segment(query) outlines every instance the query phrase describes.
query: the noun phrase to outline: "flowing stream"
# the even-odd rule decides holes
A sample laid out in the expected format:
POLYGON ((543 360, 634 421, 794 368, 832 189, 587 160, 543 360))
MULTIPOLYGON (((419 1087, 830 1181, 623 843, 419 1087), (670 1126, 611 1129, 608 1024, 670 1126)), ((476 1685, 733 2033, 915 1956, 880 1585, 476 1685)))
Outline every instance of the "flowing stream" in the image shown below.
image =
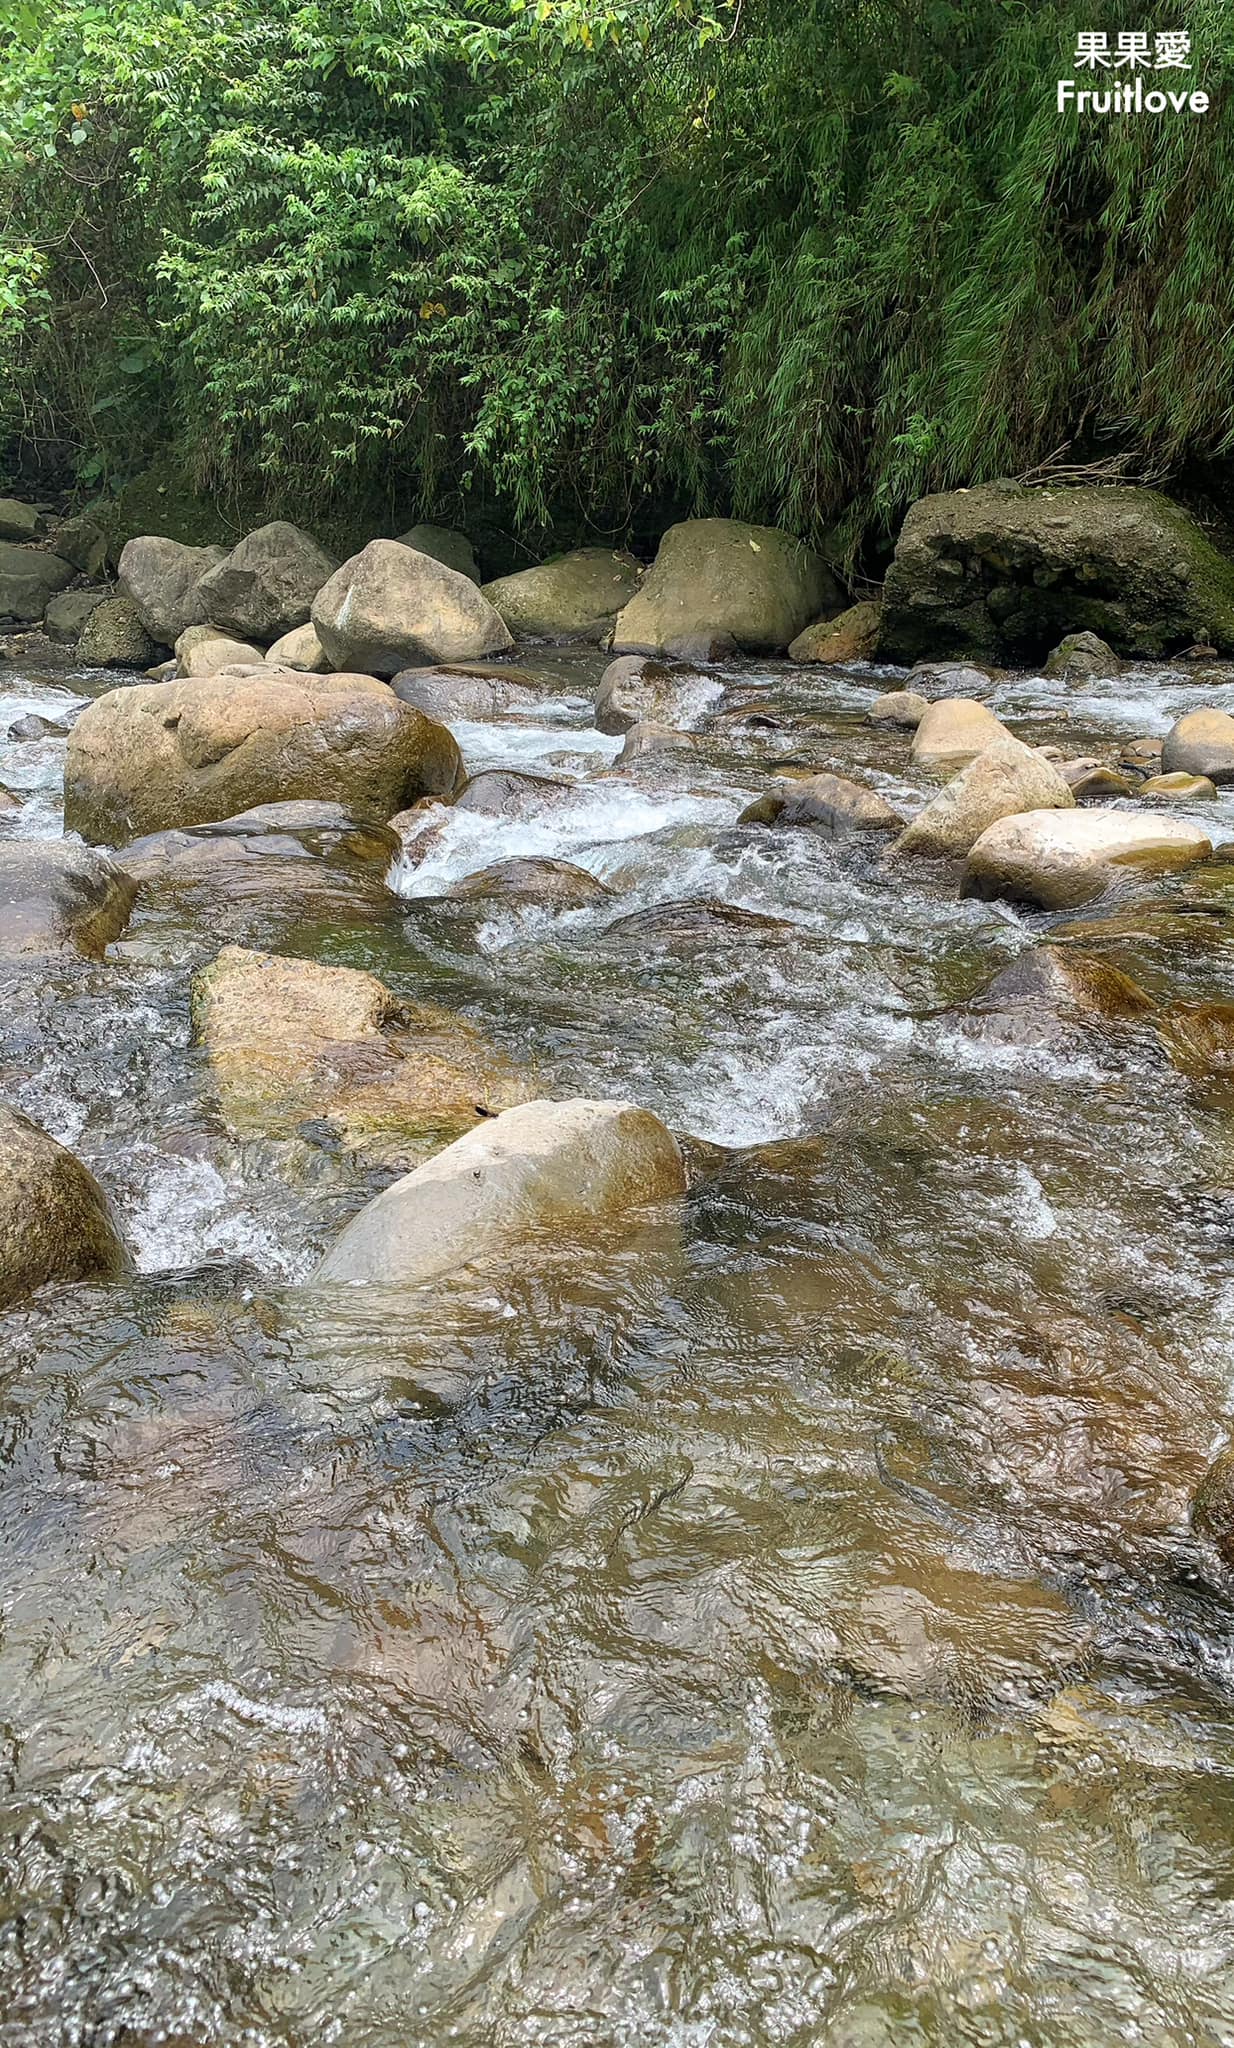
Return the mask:
MULTIPOLYGON (((781 758, 858 774, 908 813, 925 801, 904 735, 863 722, 893 672, 735 666, 699 697, 697 744, 621 770, 588 711, 601 656, 557 655, 538 716, 456 728, 469 769, 509 764, 570 782, 511 817, 453 811, 393 867, 396 910, 376 918, 251 900, 222 928, 144 899, 105 962, 2 973, 0 1093, 77 1151, 107 1185, 139 1264, 131 1283, 49 1289, 0 1318, 0 2043, 5 2048, 549 2048, 1095 2048, 1234 2045, 1234 1590, 1188 1527, 1188 1496, 1225 1433, 1234 1364, 1234 1095, 1177 1069, 1152 1030, 1086 1030, 1030 1045, 983 1031, 966 1005, 1020 951, 1057 931, 1134 975, 1161 1004, 1234 996, 1234 862, 1131 889, 1062 920, 957 898, 954 870, 890 862, 870 843, 735 826, 781 758), (323 1248, 380 1182, 328 1149, 230 1140, 190 1021, 190 978, 225 938, 356 967, 465 1013, 552 1093, 632 1098, 687 1138, 693 1185, 680 1220, 538 1247, 513 1270, 403 1294, 305 1285, 323 1248), (497 860, 531 853, 586 867, 613 893, 578 911, 444 899, 447 885, 497 860)), ((991 701, 1025 739, 1108 753, 1222 693, 1144 668, 1079 690, 1018 676, 991 701)), ((63 739, 0 743, 0 782, 29 798, 10 830, 58 834, 63 739)), ((64 725, 115 678, 0 670, 0 734, 28 711, 64 725)), ((1234 840, 1234 795, 1203 808, 1215 840, 1234 840)))

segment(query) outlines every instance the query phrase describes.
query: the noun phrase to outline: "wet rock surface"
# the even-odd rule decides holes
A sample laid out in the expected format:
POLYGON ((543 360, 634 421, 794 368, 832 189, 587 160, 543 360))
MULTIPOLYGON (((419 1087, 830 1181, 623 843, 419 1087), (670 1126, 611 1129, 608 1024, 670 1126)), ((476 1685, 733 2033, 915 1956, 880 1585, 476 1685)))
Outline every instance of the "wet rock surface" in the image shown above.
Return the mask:
MULTIPOLYGON (((736 827, 790 755, 916 819, 957 772, 913 761, 910 730, 867 718, 907 670, 744 661, 717 668, 688 738, 613 773, 624 739, 592 725, 599 652, 545 650, 531 701, 452 724, 467 776, 515 799, 350 816, 336 791, 149 835, 122 857, 142 887, 105 957, 0 961, 0 1093, 105 1189, 112 1220, 93 1271, 54 1268, 10 1298, 0 1326, 0 1640, 4 2023, 17 2041, 166 2040, 201 2048, 578 2042, 950 2042, 1124 2048, 1126 2039, 1220 2041, 1234 1990, 1226 1787, 1234 1780, 1229 1563, 1212 1469, 1228 1443, 1234 1202, 1230 1156, 1234 798, 1224 785, 1185 817, 1140 794, 1101 799, 1117 817, 1198 823, 1215 855, 1179 872, 1127 870, 1076 912, 962 896, 954 865, 888 858, 887 835, 736 827), (555 1148, 567 1212, 505 1214, 432 1136, 439 1192, 369 1239, 370 1278, 311 1280, 419 1162, 414 1087, 429 1049, 458 1076, 503 1073, 547 1103, 635 1104, 658 1125, 654 1198, 600 1209, 586 1134, 555 1148), (509 861, 570 867, 589 901, 448 894, 509 861), (193 985, 238 940, 248 994, 211 1050, 193 985)), ((1074 680, 987 676, 989 712, 1048 765, 1152 753, 1197 694, 1177 665, 1074 680)), ((35 737, 0 741, 0 779, 22 799, 3 844, 60 845, 65 735, 114 684, 31 640, 0 671, 0 735, 29 717, 35 737)), ((475 1088, 466 1148, 508 1123, 475 1088)))

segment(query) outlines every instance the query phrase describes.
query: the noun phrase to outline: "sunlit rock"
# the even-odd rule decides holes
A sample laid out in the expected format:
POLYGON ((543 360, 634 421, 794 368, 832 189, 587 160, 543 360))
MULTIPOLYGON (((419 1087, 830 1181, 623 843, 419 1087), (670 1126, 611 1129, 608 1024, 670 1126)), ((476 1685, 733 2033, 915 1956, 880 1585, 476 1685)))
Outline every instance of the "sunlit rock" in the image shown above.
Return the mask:
POLYGON ((536 1233, 566 1231, 683 1195, 686 1176, 676 1141, 658 1118, 630 1103, 579 1100, 533 1101, 482 1125, 371 1201, 343 1232, 316 1272, 317 1282, 415 1287, 473 1262, 524 1246, 536 1233))

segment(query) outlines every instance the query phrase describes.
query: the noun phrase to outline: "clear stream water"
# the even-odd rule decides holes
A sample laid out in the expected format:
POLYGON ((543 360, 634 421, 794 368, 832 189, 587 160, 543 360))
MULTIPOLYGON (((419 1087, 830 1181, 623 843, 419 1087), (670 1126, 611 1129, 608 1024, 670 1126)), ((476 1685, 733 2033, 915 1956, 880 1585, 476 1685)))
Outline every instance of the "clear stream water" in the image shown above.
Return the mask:
MULTIPOLYGON (((597 657, 558 657, 538 717, 458 728, 469 767, 511 763, 571 779, 568 792, 513 819, 459 812, 391 872, 399 902, 370 916, 249 899, 226 921, 147 898, 104 964, 5 972, 0 992, 0 1091, 78 1151, 108 1185, 140 1266, 131 1284, 50 1289, 0 1318, 0 2040, 4 2048, 437 2048, 901 2048, 1091 2048, 1234 2043, 1234 1589, 1187 1526, 1188 1494, 1225 1433, 1234 1373, 1234 1145, 1230 1094, 1175 1069, 1153 1030, 1081 1032, 1035 1047, 992 1039, 964 1008, 998 969, 1061 922, 957 899, 953 874, 811 835, 734 828, 783 755, 860 773, 908 811, 924 801, 903 736, 862 722, 888 672, 734 668, 695 747, 613 773, 617 745, 588 724, 597 657), (378 1183, 325 1146, 231 1142, 189 1022, 190 975, 226 937, 373 969, 395 988, 460 1008, 555 1092, 633 1097, 688 1136, 694 1183, 682 1216, 533 1250, 517 1267, 407 1294, 304 1286, 320 1250, 378 1183), (511 854, 552 854, 591 869, 614 894, 584 911, 442 902, 448 883, 511 854), (663 908, 702 899, 762 914, 739 924, 663 908), (746 701, 783 722, 752 725, 722 714, 746 701)), ((1163 1004, 1234 995, 1234 865, 1217 864, 1073 915, 1063 932, 1137 976, 1163 1004)), ((1139 670, 1080 692, 1017 677, 993 701, 1024 737, 1104 752, 1223 692, 1139 670)), ((10 830, 57 833, 63 741, 0 744, 0 781, 30 798, 10 830)), ((29 709, 65 722, 111 680, 11 668, 0 675, 0 734, 29 709)), ((1230 796, 1204 810, 1217 839, 1234 838, 1230 796)))

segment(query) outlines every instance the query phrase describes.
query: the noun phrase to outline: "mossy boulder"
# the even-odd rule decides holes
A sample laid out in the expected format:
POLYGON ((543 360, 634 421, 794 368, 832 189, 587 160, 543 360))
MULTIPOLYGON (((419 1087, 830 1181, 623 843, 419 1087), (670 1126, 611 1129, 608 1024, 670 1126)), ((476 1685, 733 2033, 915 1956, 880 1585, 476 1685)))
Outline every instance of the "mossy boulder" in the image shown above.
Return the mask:
POLYGON ((579 549, 483 585, 482 591, 516 637, 560 641, 581 640, 598 642, 639 588, 643 569, 633 556, 609 548, 579 549))
POLYGON ((744 652, 782 652, 810 623, 841 607, 844 593, 822 559, 804 543, 784 531, 726 518, 681 521, 664 534, 654 563, 638 591, 617 617, 613 640, 614 652, 660 654, 689 635, 724 633, 744 652))
POLYGON ((1197 642, 1234 652, 1234 563, 1221 555, 1189 515, 1160 493, 1140 488, 1028 488, 1002 482, 925 497, 909 509, 885 583, 880 651, 885 658, 910 660, 933 652, 962 653, 1003 662, 1040 662, 1064 635, 1096 634, 1121 655, 1159 657, 1197 642))

